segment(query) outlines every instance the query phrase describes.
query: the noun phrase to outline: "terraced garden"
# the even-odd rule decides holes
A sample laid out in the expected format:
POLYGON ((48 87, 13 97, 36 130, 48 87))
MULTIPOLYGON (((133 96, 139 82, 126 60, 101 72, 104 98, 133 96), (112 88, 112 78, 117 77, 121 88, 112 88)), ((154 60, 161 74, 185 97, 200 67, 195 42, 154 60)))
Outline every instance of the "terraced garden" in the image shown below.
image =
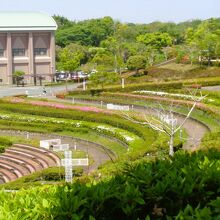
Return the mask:
MULTIPOLYGON (((168 157, 168 141, 167 137, 145 126, 126 120, 120 111, 110 111, 105 108, 105 103, 129 104, 132 109, 140 113, 144 112, 153 115, 149 107, 156 107, 158 99, 165 109, 169 107, 170 102, 177 103, 176 116, 180 123, 187 111, 190 103, 190 97, 183 96, 184 90, 178 83, 175 89, 171 89, 171 83, 165 83, 163 92, 168 94, 154 93, 133 93, 135 88, 129 89, 129 93, 111 91, 107 92, 95 91, 95 94, 73 92, 68 94, 65 99, 34 99, 23 97, 4 98, 0 102, 0 129, 8 134, 15 132, 47 136, 70 138, 75 141, 81 141, 83 146, 87 142, 87 150, 93 163, 94 168, 90 174, 83 174, 81 170, 75 171, 74 184, 65 186, 63 180, 64 169, 51 168, 25 176, 7 184, 2 184, 1 188, 20 190, 15 192, 1 192, 0 214, 10 219, 28 218, 45 219, 111 219, 115 218, 128 219, 186 219, 193 215, 197 219, 218 219, 220 214, 219 205, 219 187, 220 183, 219 166, 219 120, 218 93, 205 91, 209 96, 200 104, 184 127, 183 138, 176 134, 175 145, 194 150, 189 152, 181 150, 175 154, 173 158, 168 157), (190 128, 200 140, 192 147, 193 142, 188 141, 189 137, 193 136, 190 128), (98 147, 97 151, 93 154, 91 149, 98 147), (13 207, 13 212, 8 212, 9 207, 13 207), (73 96, 75 104, 71 104, 73 96), (99 159, 105 156, 105 160, 99 159)), ((9 138, 6 134, 2 140, 2 153, 6 149, 19 139, 9 142, 9 138)), ((20 138, 19 142, 32 142, 31 145, 37 145, 36 139, 30 140, 20 138)), ((12 148, 12 152, 18 150, 12 148)), ((79 149, 85 152, 85 148, 79 149)), ((147 86, 146 90, 150 91, 147 86)))

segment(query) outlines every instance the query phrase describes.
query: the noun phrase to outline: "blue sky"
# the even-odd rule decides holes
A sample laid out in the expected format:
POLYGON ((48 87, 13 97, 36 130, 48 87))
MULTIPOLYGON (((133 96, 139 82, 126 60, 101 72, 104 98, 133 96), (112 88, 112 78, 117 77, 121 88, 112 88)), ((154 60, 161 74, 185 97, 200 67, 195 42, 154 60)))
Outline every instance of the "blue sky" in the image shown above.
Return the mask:
POLYGON ((0 0, 0 11, 40 11, 45 12, 51 15, 55 14, 62 15, 72 20, 82 20, 92 18, 97 18, 105 16, 110 16, 122 22, 145 23, 149 23, 155 21, 168 21, 179 22, 192 19, 206 19, 212 17, 220 17, 220 0, 0 0))

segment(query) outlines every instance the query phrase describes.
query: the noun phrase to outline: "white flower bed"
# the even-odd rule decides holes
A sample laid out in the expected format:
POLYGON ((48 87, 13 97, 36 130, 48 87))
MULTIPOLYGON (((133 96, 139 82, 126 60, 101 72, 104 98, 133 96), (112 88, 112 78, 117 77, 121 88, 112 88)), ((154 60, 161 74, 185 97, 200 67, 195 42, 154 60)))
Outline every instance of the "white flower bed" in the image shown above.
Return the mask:
POLYGON ((116 128, 112 127, 108 127, 103 125, 100 125, 95 127, 99 130, 104 130, 112 132, 113 134, 117 133, 122 136, 125 140, 129 142, 134 141, 136 137, 133 136, 132 138, 132 134, 128 133, 130 132, 121 131, 121 129, 116 128))
MULTIPOLYGON (((145 90, 141 90, 139 91, 135 91, 132 93, 146 94, 150 94, 160 96, 165 96, 176 97, 185 99, 190 100, 196 99, 195 98, 195 96, 188 95, 182 94, 171 93, 156 91, 149 91, 145 90)), ((199 98, 198 96, 197 98, 199 98)))
POLYGON ((31 122, 35 123, 34 122, 45 124, 48 123, 57 124, 61 124, 65 125, 70 124, 75 127, 77 128, 82 127, 87 127, 95 130, 101 133, 103 132, 101 131, 107 131, 111 133, 115 136, 116 133, 127 141, 133 141, 138 137, 128 132, 127 132, 121 129, 112 127, 110 126, 102 125, 98 125, 95 123, 90 122, 74 121, 66 119, 62 120, 60 120, 53 118, 46 118, 38 116, 39 117, 29 116, 22 116, 14 114, 1 114, 0 117, 0 119, 5 120, 28 122, 31 123, 31 122))

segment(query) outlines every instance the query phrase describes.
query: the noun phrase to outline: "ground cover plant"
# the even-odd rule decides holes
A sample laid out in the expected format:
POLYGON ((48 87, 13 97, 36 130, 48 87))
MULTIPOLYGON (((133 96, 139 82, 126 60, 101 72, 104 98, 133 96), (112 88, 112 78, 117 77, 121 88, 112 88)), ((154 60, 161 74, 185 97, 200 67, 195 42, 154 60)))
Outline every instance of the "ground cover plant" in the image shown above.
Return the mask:
POLYGON ((9 139, 2 137, 0 137, 0 153, 4 153, 6 148, 12 145, 12 141, 9 140, 9 139))

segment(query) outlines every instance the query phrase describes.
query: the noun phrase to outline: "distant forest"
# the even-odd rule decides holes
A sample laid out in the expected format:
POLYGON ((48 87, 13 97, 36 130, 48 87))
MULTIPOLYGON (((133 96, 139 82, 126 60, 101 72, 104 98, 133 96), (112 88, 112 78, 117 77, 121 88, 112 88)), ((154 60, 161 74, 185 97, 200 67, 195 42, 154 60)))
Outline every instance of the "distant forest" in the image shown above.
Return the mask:
POLYGON ((207 20, 193 20, 179 23, 165 22, 155 22, 147 24, 122 23, 118 21, 114 20, 110 17, 106 17, 97 19, 91 19, 77 22, 71 21, 64 17, 55 15, 54 18, 58 25, 58 29, 56 33, 57 67, 58 70, 71 71, 78 69, 82 69, 87 72, 95 69, 105 71, 117 70, 118 72, 126 68, 130 69, 145 68, 175 57, 177 62, 189 62, 190 64, 201 62, 211 65, 211 60, 220 58, 220 18, 211 18, 207 20))

